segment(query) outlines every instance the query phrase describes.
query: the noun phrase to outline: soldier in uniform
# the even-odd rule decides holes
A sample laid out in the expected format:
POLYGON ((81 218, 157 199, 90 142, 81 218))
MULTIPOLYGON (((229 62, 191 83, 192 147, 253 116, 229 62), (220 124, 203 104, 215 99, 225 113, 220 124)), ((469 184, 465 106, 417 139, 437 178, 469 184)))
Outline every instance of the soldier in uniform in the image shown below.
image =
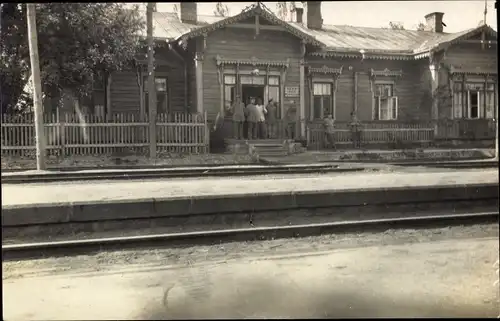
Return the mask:
POLYGON ((354 111, 352 112, 351 113, 351 121, 350 125, 351 129, 352 140, 354 148, 361 148, 361 124, 357 117, 356 113, 354 111))
POLYGON ((328 146, 328 147, 332 148, 336 151, 336 147, 334 133, 334 120, 331 113, 324 120, 324 125, 325 135, 328 146))
POLYGON ((276 138, 276 132, 277 112, 277 104, 272 98, 270 99, 269 99, 267 107, 266 106, 267 112, 267 119, 266 117, 267 124, 267 128, 268 138, 276 138))
POLYGON ((231 108, 232 110, 233 136, 236 139, 243 139, 243 130, 245 118, 245 106, 241 99, 239 95, 236 95, 235 100, 232 107, 231 108))
POLYGON ((256 139, 257 137, 257 126, 259 119, 259 113, 255 104, 255 99, 256 98, 252 97, 249 104, 247 105, 246 109, 247 113, 248 129, 248 139, 256 139))

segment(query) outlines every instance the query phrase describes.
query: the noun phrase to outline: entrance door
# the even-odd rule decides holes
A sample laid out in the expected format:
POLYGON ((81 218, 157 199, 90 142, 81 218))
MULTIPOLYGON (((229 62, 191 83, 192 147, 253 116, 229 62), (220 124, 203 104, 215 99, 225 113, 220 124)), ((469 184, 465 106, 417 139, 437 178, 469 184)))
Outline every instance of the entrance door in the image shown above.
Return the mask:
POLYGON ((242 95, 243 101, 247 106, 250 102, 250 98, 255 98, 256 102, 260 99, 264 104, 264 86, 258 85, 242 85, 242 95))

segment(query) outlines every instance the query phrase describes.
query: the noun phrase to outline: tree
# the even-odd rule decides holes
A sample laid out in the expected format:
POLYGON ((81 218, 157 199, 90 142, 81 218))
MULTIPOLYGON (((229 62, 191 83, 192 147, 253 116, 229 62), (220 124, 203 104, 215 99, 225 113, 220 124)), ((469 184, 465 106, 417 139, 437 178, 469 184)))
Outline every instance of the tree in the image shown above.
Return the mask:
MULTIPOLYGON (((137 8, 130 10, 117 3, 45 3, 36 5, 41 76, 42 87, 45 94, 52 97, 59 97, 63 89, 70 89, 76 96, 83 97, 91 92, 93 79, 96 73, 108 73, 125 68, 136 56, 140 43, 138 32, 143 30, 144 22, 137 8)), ((0 60, 2 97, 1 102, 3 112, 12 111, 18 100, 22 97, 23 89, 30 76, 28 41, 26 15, 26 4, 4 3, 1 8, 0 60)))
POLYGON ((424 23, 420 22, 417 24, 416 30, 419 31, 424 31, 426 26, 424 23))
POLYGON ((389 25, 391 29, 396 30, 403 30, 405 29, 402 23, 398 22, 391 22, 393 21, 389 22, 389 25))
MULTIPOLYGON (((288 17, 289 11, 297 7, 297 2, 293 1, 291 2, 277 2, 276 7, 277 11, 277 15, 280 19, 284 20, 288 17)), ((300 1, 300 4, 301 2, 303 6, 305 6, 307 2, 305 1, 300 1)))
POLYGON ((215 16, 226 17, 229 15, 229 9, 227 5, 221 2, 217 2, 216 5, 216 7, 213 13, 214 13, 215 16))

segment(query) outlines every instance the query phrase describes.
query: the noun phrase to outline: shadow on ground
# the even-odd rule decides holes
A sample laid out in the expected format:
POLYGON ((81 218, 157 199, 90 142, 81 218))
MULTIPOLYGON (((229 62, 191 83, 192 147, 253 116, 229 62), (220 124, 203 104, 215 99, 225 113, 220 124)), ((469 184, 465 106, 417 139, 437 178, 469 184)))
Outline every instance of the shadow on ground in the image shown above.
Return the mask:
POLYGON ((136 318, 146 320, 226 318, 308 318, 401 317, 496 317, 498 313, 498 303, 493 302, 481 302, 465 305, 461 302, 454 302, 452 298, 443 298, 434 296, 422 297, 401 297, 396 301, 384 295, 383 290, 373 289, 354 289, 347 284, 328 284, 325 279, 324 289, 311 287, 309 291, 300 289, 289 279, 285 283, 286 277, 275 276, 273 281, 267 280, 239 280, 237 285, 229 280, 203 296, 196 298, 180 289, 172 288, 169 293, 167 307, 159 300, 144 307, 141 314, 136 318))

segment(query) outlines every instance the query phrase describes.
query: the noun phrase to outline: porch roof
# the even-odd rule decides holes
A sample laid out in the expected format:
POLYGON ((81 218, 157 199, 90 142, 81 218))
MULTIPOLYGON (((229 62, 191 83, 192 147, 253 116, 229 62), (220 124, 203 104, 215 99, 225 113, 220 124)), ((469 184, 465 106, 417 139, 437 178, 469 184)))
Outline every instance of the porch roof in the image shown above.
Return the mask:
POLYGON ((187 39, 198 36, 248 17, 255 13, 274 23, 284 26, 287 30, 309 43, 313 43, 320 48, 312 54, 316 55, 331 55, 360 56, 360 50, 364 50, 367 55, 371 55, 383 59, 410 59, 426 57, 432 51, 437 51, 481 33, 483 30, 488 34, 496 37, 497 32, 487 25, 483 25, 476 28, 466 30, 456 33, 438 33, 427 31, 405 30, 396 30, 388 28, 376 28, 341 25, 324 25, 321 30, 310 29, 300 23, 283 21, 264 7, 253 5, 236 15, 228 17, 222 17, 206 15, 198 15, 196 24, 185 23, 181 22, 177 14, 170 12, 155 12, 153 16, 154 22, 154 37, 169 42, 187 39))

